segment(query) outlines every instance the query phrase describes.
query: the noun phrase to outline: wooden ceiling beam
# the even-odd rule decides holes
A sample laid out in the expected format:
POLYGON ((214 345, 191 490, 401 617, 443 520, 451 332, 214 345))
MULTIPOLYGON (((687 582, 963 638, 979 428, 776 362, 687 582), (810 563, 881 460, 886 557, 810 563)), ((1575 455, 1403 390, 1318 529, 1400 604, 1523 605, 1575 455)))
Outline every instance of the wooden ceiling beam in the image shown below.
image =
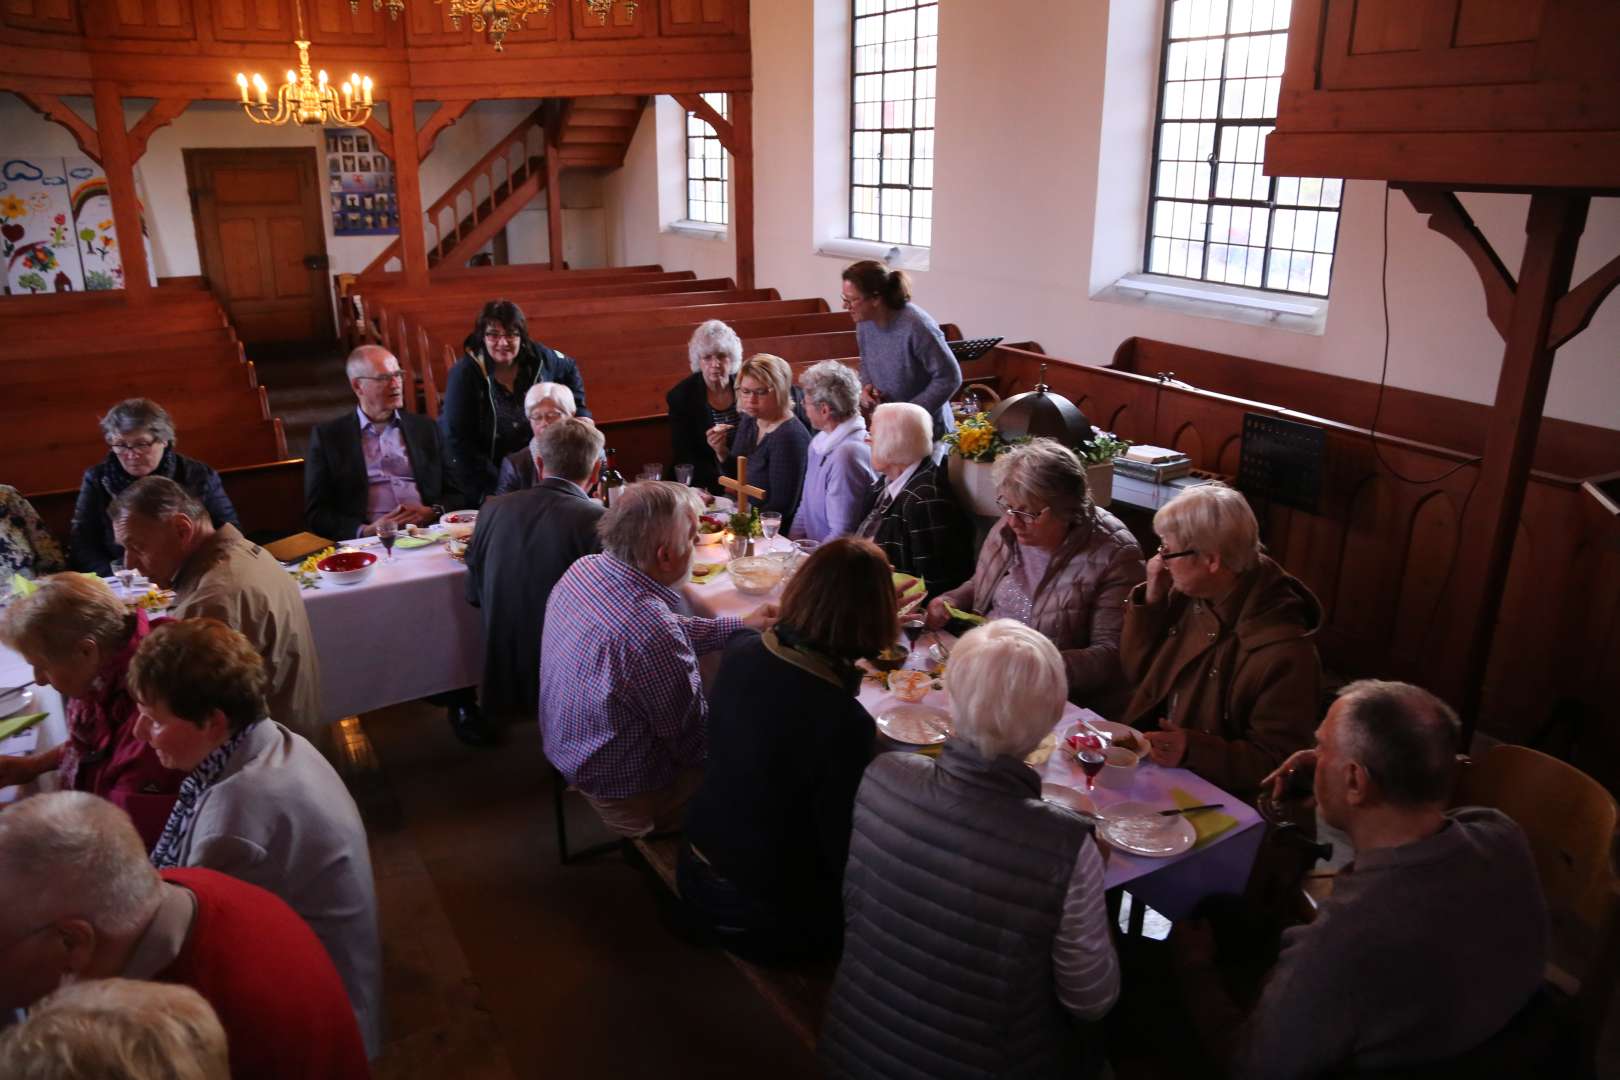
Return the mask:
POLYGON ((392 133, 380 123, 374 110, 368 117, 363 126, 366 131, 370 133, 377 148, 389 158, 397 162, 394 141, 392 133))
POLYGON ((1425 184, 1398 184, 1393 186, 1404 194, 1415 209, 1428 218, 1428 228, 1452 240, 1472 262, 1479 276, 1486 295, 1486 308, 1489 319, 1502 337, 1508 336, 1517 287, 1513 276, 1469 215, 1453 191, 1425 184))
POLYGON ((1616 256, 1603 267, 1565 294, 1555 305, 1549 335, 1548 348, 1556 349, 1585 329, 1606 297, 1620 284, 1620 256, 1616 256))
POLYGON ((84 153, 98 163, 102 163, 102 151, 97 129, 88 124, 82 117, 53 94, 18 91, 17 96, 26 104, 47 119, 64 127, 72 134, 77 144, 84 153))
POLYGON ((474 104, 472 100, 441 101, 437 109, 417 133, 417 146, 418 160, 424 160, 430 154, 438 136, 443 130, 457 121, 474 104))
POLYGON ((129 150, 132 163, 139 161, 144 154, 151 135, 174 120, 190 106, 192 100, 184 98, 161 98, 153 104, 129 132, 129 150))
POLYGON ((735 156, 737 152, 736 139, 732 124, 721 116, 718 111, 697 93, 672 93, 671 97, 684 108, 706 121, 713 129, 723 147, 735 156))

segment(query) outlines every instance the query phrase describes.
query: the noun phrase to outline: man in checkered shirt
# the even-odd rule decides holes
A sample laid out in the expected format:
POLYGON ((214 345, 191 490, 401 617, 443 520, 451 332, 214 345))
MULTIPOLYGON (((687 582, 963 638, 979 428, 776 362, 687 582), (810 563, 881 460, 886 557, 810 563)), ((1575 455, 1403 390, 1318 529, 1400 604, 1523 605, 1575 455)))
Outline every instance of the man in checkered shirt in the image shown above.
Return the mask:
POLYGON ((539 710, 546 757, 584 795, 609 826, 629 837, 674 828, 700 780, 707 746, 707 705, 698 668, 698 656, 722 648, 734 633, 768 628, 776 620, 776 605, 767 603, 745 618, 703 618, 684 614, 677 588, 689 576, 698 527, 698 502, 689 487, 651 480, 629 486, 597 524, 605 553, 581 558, 560 578, 549 599, 542 641, 539 710))

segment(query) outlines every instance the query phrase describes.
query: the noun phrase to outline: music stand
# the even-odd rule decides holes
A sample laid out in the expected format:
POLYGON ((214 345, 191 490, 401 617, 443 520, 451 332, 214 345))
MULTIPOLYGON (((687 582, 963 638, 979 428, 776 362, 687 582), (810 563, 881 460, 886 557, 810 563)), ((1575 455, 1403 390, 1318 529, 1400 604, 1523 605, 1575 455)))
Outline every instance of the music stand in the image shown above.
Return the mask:
POLYGON ((1003 337, 987 337, 946 342, 948 346, 960 364, 978 359, 987 353, 1001 341, 1003 337))

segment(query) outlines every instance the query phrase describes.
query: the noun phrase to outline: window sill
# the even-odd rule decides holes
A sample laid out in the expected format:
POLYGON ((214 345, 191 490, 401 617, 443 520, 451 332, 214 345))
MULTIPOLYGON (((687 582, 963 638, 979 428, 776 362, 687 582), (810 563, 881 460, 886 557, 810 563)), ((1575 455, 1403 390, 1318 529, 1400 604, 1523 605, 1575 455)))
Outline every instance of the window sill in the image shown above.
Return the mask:
POLYGON ((725 240, 728 235, 727 226, 681 219, 670 223, 663 231, 668 234, 678 235, 696 239, 715 240, 725 240))
POLYGON ((845 238, 824 241, 816 250, 817 255, 846 261, 850 260, 871 259, 881 262, 893 269, 927 271, 930 267, 931 250, 927 248, 890 244, 845 238))
POLYGON ((1274 293, 1262 290, 1149 274, 1127 274, 1091 296, 1094 300, 1146 307, 1179 313, 1318 336, 1324 334, 1329 303, 1326 299, 1274 293))

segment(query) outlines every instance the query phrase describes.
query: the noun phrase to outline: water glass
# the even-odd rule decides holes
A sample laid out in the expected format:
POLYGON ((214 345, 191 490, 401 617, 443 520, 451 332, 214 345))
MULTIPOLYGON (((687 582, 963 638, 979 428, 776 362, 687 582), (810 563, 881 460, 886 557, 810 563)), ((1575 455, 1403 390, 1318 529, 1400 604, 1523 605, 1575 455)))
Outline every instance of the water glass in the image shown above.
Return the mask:
POLYGON ((760 524, 763 537, 767 547, 774 546, 774 540, 779 533, 782 522, 782 513, 773 511, 767 511, 760 514, 760 524))
POLYGON ((694 473, 694 466, 690 464, 680 464, 675 466, 675 477, 677 482, 684 485, 690 485, 692 481, 694 473))
POLYGON ((800 539, 793 542, 794 546, 798 552, 801 559, 806 559, 814 553, 820 545, 820 542, 812 539, 800 539))
POLYGON ((662 478, 663 472, 663 464, 658 462, 650 462, 644 464, 638 478, 644 480, 658 480, 662 478))

